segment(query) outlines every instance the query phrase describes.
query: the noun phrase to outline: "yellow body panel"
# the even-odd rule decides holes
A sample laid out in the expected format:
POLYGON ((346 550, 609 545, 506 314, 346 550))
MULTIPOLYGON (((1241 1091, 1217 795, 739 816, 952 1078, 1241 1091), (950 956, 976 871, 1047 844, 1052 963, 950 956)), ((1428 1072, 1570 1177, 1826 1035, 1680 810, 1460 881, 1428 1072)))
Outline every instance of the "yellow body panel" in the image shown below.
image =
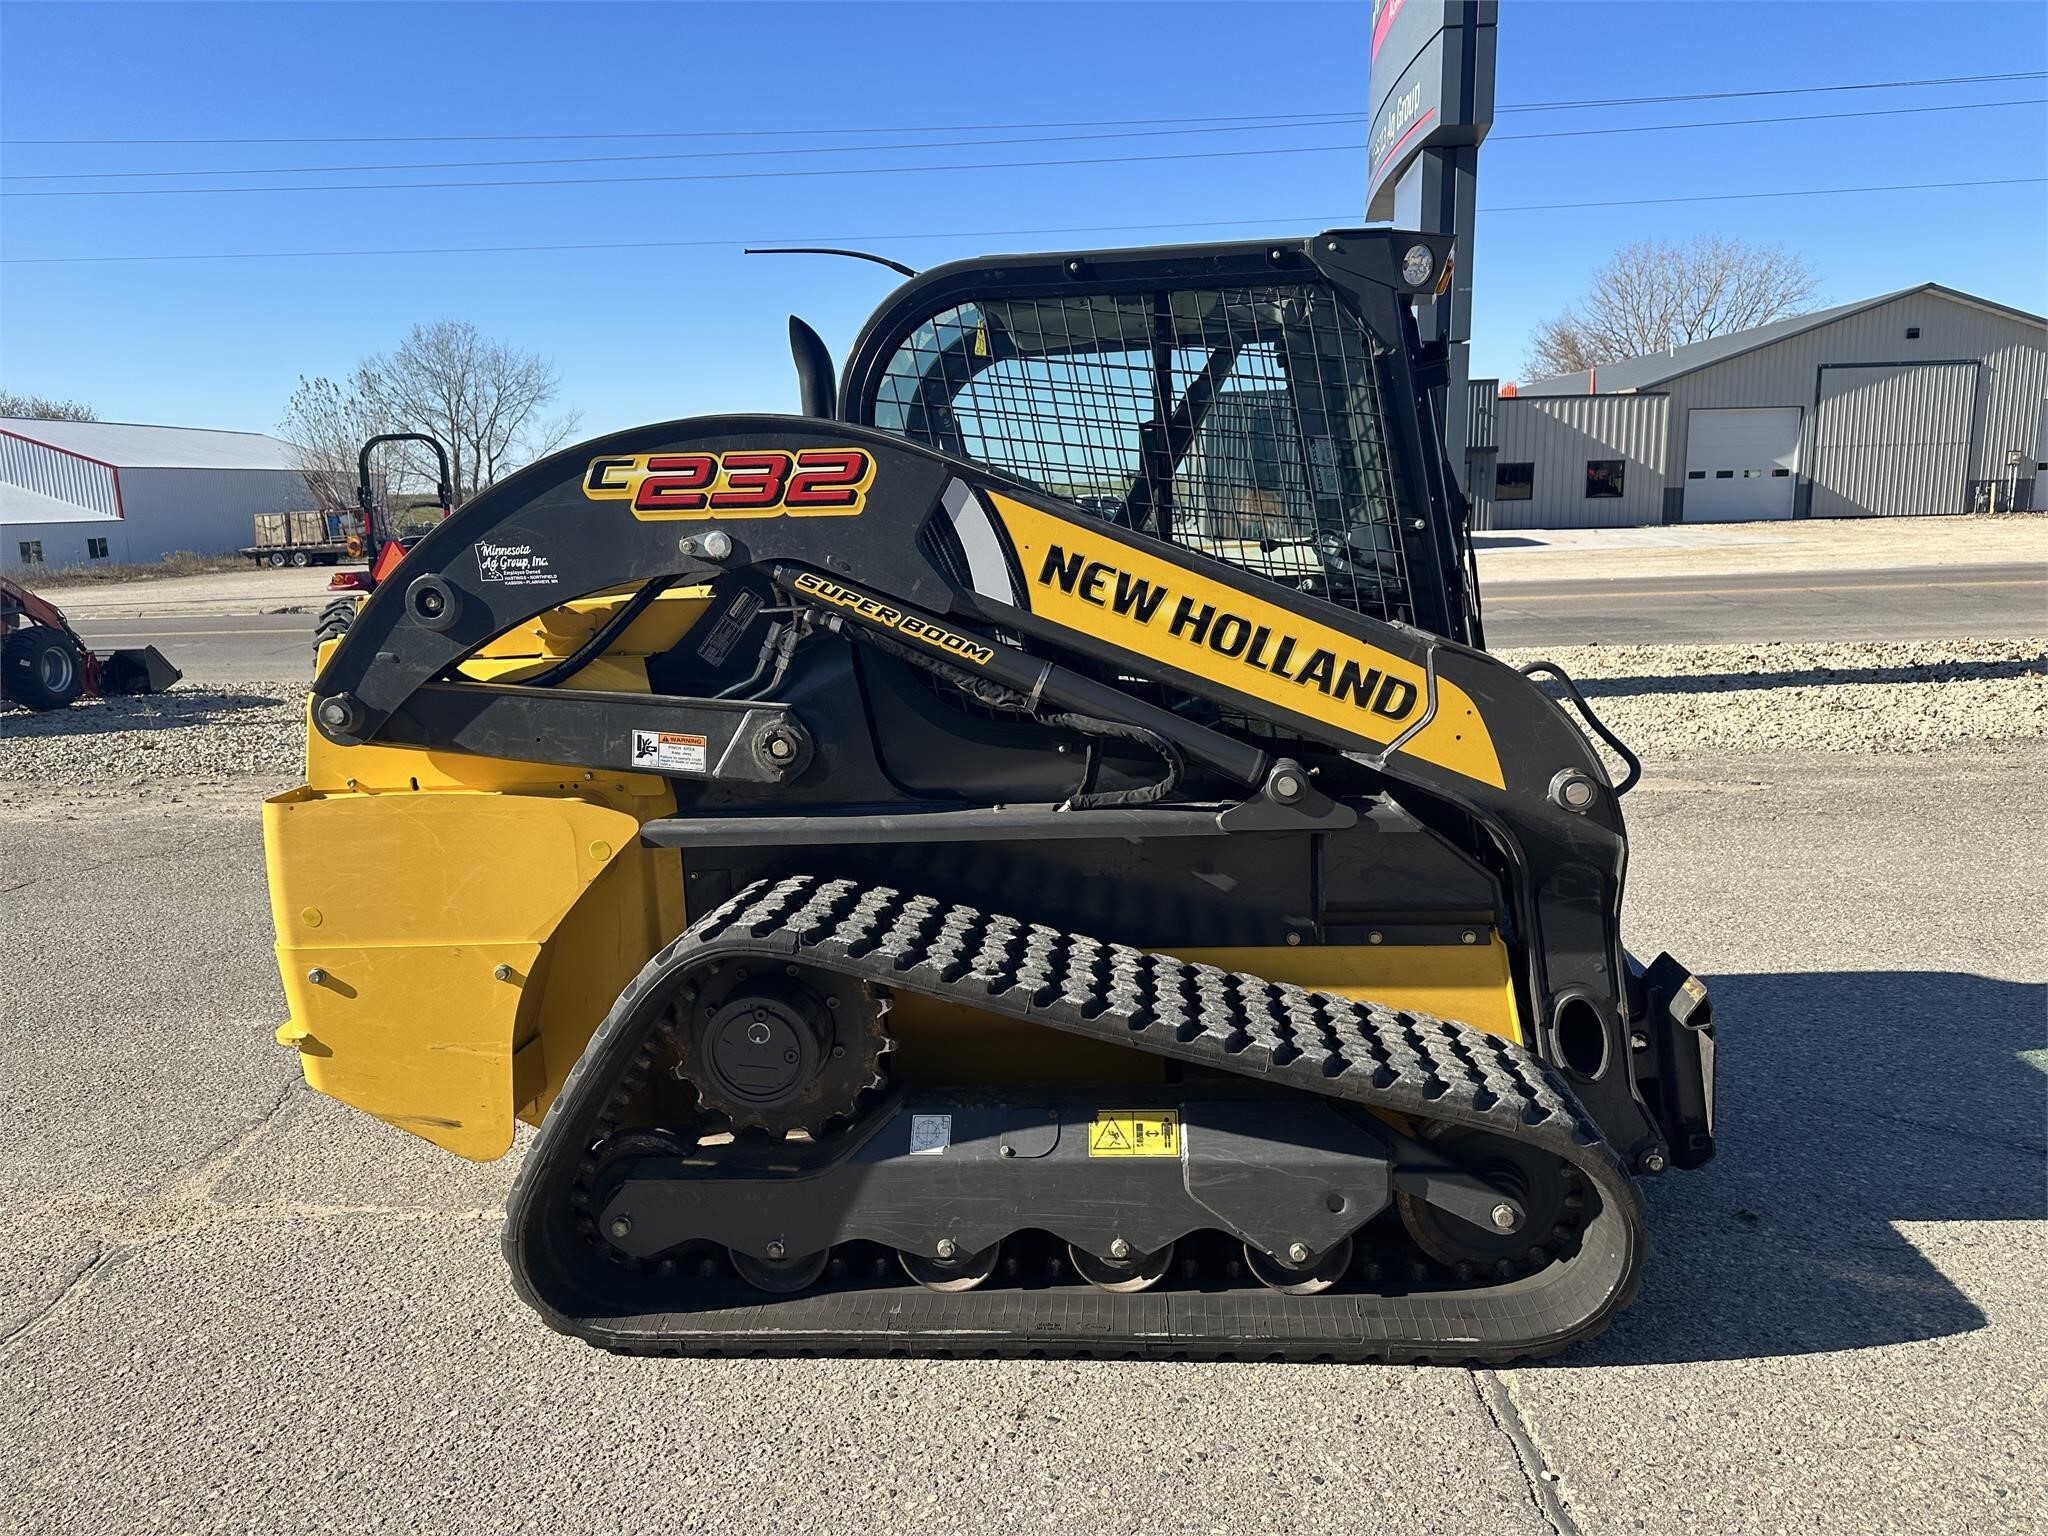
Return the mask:
MULTIPOLYGON (((657 776, 382 746, 338 747, 308 723, 306 787, 273 798, 263 812, 270 890, 290 1019, 277 1038, 297 1047, 310 1085, 464 1156, 491 1159, 509 1148, 515 1113, 538 1120, 614 1000, 649 956, 684 927, 680 854, 638 845, 640 823, 675 810, 668 782, 657 776)), ((575 650, 626 600, 618 596, 571 602, 491 641, 465 669, 474 678, 513 680, 575 650)), ((707 589, 667 592, 565 686, 646 692, 645 656, 671 647, 705 611, 707 589)))
POLYGON ((264 814, 272 913, 291 1018, 278 1037, 297 1046, 311 1086, 470 1158, 495 1158, 510 1146, 516 1105, 545 1098, 548 1078, 566 1073, 568 1062, 550 1062, 548 1015, 556 1015, 556 1036, 581 1025, 576 1051, 653 948, 658 906, 648 899, 660 885, 676 886, 674 853, 639 848, 637 819, 628 813, 572 796, 460 791, 330 795, 302 788, 267 801, 264 814), (579 950, 565 971, 562 956, 544 952, 558 933, 623 918, 630 933, 608 955, 579 950), (541 1044, 515 1077, 515 1057, 536 1038, 541 1044), (586 901, 604 916, 574 920, 570 914, 586 901))

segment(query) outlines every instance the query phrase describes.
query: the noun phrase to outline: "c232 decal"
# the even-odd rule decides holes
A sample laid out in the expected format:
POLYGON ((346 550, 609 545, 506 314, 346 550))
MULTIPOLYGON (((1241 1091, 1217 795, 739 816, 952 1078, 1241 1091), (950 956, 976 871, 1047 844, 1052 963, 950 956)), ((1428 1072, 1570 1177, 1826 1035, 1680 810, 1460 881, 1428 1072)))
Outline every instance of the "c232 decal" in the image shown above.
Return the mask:
POLYGON ((635 518, 647 520, 805 516, 853 516, 861 513, 875 474, 875 460, 866 450, 844 447, 817 447, 791 450, 763 449, 600 456, 590 461, 582 481, 583 494, 592 501, 627 501, 635 518))

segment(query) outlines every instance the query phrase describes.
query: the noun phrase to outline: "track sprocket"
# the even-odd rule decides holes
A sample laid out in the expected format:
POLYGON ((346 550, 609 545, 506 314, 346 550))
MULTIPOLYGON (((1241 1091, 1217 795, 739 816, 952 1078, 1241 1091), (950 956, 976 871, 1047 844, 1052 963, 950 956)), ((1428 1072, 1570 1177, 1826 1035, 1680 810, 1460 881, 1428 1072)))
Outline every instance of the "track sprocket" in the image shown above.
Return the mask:
POLYGON ((671 1074, 697 1094, 700 1113, 716 1116, 734 1131, 755 1130, 778 1136, 801 1130, 815 1139, 857 1114, 861 1094, 885 1086, 883 1059, 895 1046, 886 1029, 887 998, 862 984, 789 966, 765 968, 722 967, 677 1000, 668 1031, 676 1054, 671 1074))

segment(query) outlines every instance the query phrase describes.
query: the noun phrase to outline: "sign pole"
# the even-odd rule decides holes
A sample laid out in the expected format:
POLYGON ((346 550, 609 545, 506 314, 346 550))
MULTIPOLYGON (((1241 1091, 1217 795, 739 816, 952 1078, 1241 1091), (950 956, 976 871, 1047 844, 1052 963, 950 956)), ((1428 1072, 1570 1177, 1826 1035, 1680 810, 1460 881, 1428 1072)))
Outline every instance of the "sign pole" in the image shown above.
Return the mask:
POLYGON ((1448 383, 1436 407, 1452 472, 1466 491, 1467 398, 1478 149, 1493 121, 1498 0, 1374 0, 1369 99, 1372 121, 1367 197, 1367 218, 1454 239, 1454 264, 1451 291, 1417 312, 1422 341, 1442 343, 1447 348, 1448 383))

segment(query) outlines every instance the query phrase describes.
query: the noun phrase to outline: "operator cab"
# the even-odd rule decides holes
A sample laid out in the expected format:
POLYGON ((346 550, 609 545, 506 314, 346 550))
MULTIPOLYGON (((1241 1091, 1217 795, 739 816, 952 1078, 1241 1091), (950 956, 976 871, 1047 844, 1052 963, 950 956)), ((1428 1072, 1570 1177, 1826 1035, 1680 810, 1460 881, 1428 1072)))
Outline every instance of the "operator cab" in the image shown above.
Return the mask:
MULTIPOLYGON (((1463 501, 1447 471, 1429 391, 1435 369, 1417 340, 1410 302, 1437 292, 1448 251, 1430 237, 1356 229, 1285 241, 1078 254, 984 258, 939 268, 904 283, 869 322, 850 357, 834 414, 997 469, 1109 521, 1369 615, 1480 643, 1463 501)), ((806 413, 815 415, 831 384, 831 357, 810 327, 793 318, 791 332, 806 413)))

